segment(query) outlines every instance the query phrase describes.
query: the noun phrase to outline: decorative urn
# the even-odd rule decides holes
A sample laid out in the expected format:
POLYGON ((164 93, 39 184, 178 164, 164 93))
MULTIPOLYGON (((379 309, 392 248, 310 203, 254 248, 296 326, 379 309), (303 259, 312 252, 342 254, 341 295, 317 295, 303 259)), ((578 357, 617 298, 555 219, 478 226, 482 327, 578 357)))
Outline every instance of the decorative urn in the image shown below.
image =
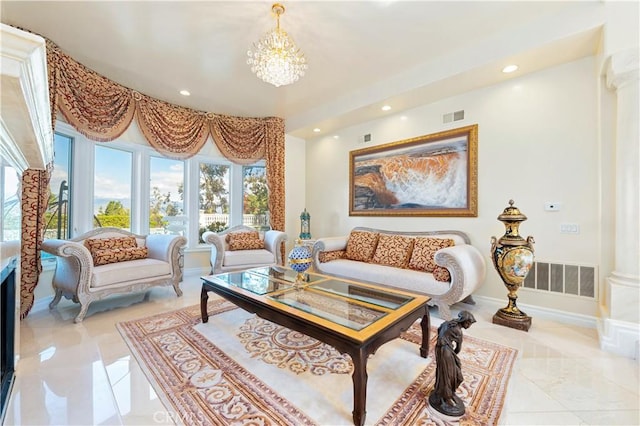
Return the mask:
POLYGON ((525 240, 519 234, 520 223, 528 219, 514 204, 514 200, 509 200, 509 205, 497 218, 506 226, 505 234, 498 239, 491 237, 491 256, 493 264, 508 291, 508 305, 504 308, 499 309, 493 317, 493 323, 527 331, 531 325, 531 318, 518 308, 516 302, 518 288, 522 285, 534 262, 534 240, 531 235, 525 240))
POLYGON ((288 256, 290 266, 293 270, 297 272, 296 282, 301 282, 306 281, 305 273, 312 263, 312 254, 307 245, 304 245, 300 239, 297 239, 294 247, 290 252, 288 256))

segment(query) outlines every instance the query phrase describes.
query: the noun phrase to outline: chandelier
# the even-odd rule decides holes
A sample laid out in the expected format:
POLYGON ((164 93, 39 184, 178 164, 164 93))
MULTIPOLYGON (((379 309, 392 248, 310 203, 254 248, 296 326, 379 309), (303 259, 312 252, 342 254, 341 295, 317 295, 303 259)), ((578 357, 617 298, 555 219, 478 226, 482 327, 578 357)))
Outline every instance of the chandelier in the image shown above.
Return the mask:
POLYGON ((285 31, 280 28, 280 16, 286 11, 282 4, 276 3, 272 5, 272 12, 276 15, 277 23, 276 28, 270 31, 260 40, 253 44, 253 50, 247 51, 248 57, 247 64, 251 65, 251 71, 264 81, 278 87, 296 82, 299 78, 303 76, 307 67, 306 60, 304 55, 285 31))

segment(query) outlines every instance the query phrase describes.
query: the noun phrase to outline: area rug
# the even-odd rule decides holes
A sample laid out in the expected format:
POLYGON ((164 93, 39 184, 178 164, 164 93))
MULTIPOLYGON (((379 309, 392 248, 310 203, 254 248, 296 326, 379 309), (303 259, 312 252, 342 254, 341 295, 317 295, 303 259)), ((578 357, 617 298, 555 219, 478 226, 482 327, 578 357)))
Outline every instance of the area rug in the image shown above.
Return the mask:
MULTIPOLYGON (((276 325, 250 314, 219 298, 209 300, 210 319, 207 324, 200 323, 200 306, 194 306, 137 320, 117 323, 118 329, 166 408, 169 415, 185 424, 248 425, 352 425, 353 393, 351 358, 306 335, 276 325)), ((366 424, 385 425, 489 425, 497 423, 502 409, 509 378, 517 353, 515 349, 482 340, 465 335, 461 353, 464 381, 456 391, 466 405, 466 414, 457 421, 448 421, 429 407, 428 397, 434 386, 436 328, 432 328, 429 357, 425 359, 419 356, 420 328, 418 322, 399 338, 382 346, 368 361, 367 409, 366 424)))

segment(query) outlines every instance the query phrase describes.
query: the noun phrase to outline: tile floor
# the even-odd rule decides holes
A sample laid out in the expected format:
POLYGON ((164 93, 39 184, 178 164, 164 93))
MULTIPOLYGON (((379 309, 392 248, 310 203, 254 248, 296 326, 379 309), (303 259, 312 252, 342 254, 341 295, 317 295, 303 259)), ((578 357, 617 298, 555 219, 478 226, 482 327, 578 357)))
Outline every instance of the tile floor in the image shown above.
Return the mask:
MULTIPOLYGON (((73 319, 79 308, 67 301, 62 301, 55 310, 49 311, 46 307, 33 311, 21 324, 20 360, 12 393, 4 421, 6 425, 129 425, 173 424, 143 373, 114 326, 116 322, 138 318, 199 303, 200 277, 190 275, 183 283, 184 297, 177 298, 171 288, 157 288, 141 294, 117 297, 92 304, 83 323, 74 325, 73 319)), ((563 324, 535 316, 529 333, 491 324, 491 318, 496 308, 484 306, 480 301, 476 306, 459 306, 473 312, 478 322, 464 333, 514 347, 520 351, 511 379, 500 424, 513 425, 640 425, 639 361, 617 356, 600 350, 596 330, 563 324)), ((432 311, 432 324, 440 324, 436 311, 432 311)))

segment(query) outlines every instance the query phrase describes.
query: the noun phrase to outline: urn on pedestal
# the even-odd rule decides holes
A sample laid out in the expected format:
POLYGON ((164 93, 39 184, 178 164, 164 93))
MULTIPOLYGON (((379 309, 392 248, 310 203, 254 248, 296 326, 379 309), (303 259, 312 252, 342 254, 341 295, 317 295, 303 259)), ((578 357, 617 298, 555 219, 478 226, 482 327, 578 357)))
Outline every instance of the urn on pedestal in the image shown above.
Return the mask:
POLYGON ((493 264, 508 290, 508 304, 505 308, 499 309, 493 317, 493 323, 527 331, 531 325, 531 318, 518 308, 516 302, 518 288, 522 285, 534 262, 534 240, 531 235, 525 240, 519 234, 519 225, 528 218, 514 205, 514 201, 510 200, 509 205, 497 218, 506 226, 505 234, 498 239, 491 237, 491 256, 493 264))

